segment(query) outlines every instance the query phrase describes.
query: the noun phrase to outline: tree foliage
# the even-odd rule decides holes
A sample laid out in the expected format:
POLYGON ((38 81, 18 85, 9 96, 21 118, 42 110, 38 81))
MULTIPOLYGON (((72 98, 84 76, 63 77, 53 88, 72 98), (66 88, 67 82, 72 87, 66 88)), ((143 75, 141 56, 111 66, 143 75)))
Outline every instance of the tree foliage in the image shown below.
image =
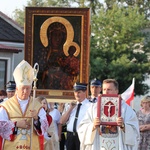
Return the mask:
MULTIPOLYGON (((14 20, 22 27, 24 27, 25 19, 25 6, 21 9, 15 9, 14 12, 15 16, 14 14, 14 20)), ((27 1, 27 6, 30 7, 44 7, 48 6, 47 2, 46 2, 42 0, 30 0, 32 1, 27 1)))
POLYGON ((102 80, 108 78, 115 78, 120 84, 120 92, 122 92, 129 86, 134 76, 136 80, 136 87, 135 91, 137 95, 146 94, 148 91, 148 86, 142 82, 148 77, 146 73, 149 69, 150 63, 148 60, 149 45, 150 43, 145 44, 145 34, 141 32, 147 23, 143 14, 139 14, 138 7, 133 7, 135 8, 130 7, 126 8, 124 6, 114 4, 112 8, 107 10, 103 8, 92 18, 92 28, 91 49, 90 61, 91 67, 91 73, 90 77, 93 78, 96 76, 102 80))
MULTIPOLYGON (((37 7, 51 6, 64 7, 91 7, 91 35, 90 58, 90 79, 97 77, 102 80, 108 78, 115 78, 119 82, 120 88, 120 93, 122 93, 131 83, 133 76, 135 79, 135 91, 136 95, 143 95, 147 93, 149 89, 148 85, 144 82, 147 78, 150 71, 150 62, 148 59, 148 53, 150 50, 150 37, 148 33, 143 31, 147 26, 150 27, 149 20, 148 21, 149 13, 148 9, 150 5, 150 2, 147 0, 105 0, 105 3, 101 3, 101 1, 97 0, 44 0, 28 0, 28 6, 37 7)), ((15 10, 15 19, 19 24, 24 25, 25 12, 25 8, 22 10, 15 10)))
POLYGON ((115 3, 118 4, 123 4, 124 6, 128 6, 133 7, 138 6, 139 10, 139 11, 142 15, 143 12, 145 14, 145 18, 150 18, 150 10, 149 12, 150 6, 150 1, 148 0, 105 0, 106 5, 107 9, 111 9, 115 3))

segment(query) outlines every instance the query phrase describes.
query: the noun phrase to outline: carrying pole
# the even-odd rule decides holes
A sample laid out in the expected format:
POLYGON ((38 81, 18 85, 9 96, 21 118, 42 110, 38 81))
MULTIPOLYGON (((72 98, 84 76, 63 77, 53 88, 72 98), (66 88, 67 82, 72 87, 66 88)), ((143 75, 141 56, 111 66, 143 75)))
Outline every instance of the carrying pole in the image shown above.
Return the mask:
MULTIPOLYGON (((39 66, 38 63, 35 63, 33 70, 33 76, 34 74, 33 83, 34 83, 33 86, 33 96, 32 109, 33 111, 34 107, 35 99, 36 95, 36 91, 37 87, 36 88, 36 83, 38 79, 37 80, 37 75, 39 70, 39 66)), ((30 135, 30 150, 32 150, 32 138, 33 130, 34 122, 34 118, 32 118, 31 132, 30 135)))

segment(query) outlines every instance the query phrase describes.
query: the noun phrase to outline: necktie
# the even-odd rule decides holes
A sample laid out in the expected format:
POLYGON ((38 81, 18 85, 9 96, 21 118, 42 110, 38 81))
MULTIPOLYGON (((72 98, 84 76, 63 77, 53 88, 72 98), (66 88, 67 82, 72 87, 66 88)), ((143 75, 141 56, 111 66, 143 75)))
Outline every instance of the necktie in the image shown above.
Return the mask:
POLYGON ((93 99, 89 100, 91 103, 95 103, 96 102, 96 98, 91 98, 93 99))
POLYGON ((93 98, 93 103, 97 102, 96 101, 96 98, 93 98))
POLYGON ((0 103, 4 101, 3 99, 0 99, 0 103))
POLYGON ((77 109, 74 122, 73 127, 73 132, 76 132, 76 127, 79 113, 80 109, 80 106, 83 104, 79 103, 77 107, 77 109))

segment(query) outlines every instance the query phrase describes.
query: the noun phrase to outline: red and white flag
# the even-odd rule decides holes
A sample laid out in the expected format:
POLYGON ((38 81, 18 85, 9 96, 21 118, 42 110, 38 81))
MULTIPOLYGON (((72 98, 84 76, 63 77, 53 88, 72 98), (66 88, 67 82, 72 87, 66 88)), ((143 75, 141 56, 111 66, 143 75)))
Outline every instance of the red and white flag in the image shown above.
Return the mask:
POLYGON ((124 92, 121 94, 122 99, 126 101, 126 102, 130 107, 130 103, 134 98, 134 90, 135 82, 135 78, 133 78, 132 83, 128 89, 124 92))

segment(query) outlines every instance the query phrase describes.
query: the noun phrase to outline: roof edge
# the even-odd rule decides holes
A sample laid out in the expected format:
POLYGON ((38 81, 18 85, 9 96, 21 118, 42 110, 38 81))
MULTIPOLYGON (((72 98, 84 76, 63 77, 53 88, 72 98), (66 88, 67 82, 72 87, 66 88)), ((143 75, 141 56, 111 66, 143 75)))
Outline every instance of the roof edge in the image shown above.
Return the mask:
POLYGON ((15 28, 18 30, 23 34, 24 34, 24 29, 22 29, 20 25, 12 19, 6 15, 2 12, 0 10, 0 17, 10 24, 15 28))

